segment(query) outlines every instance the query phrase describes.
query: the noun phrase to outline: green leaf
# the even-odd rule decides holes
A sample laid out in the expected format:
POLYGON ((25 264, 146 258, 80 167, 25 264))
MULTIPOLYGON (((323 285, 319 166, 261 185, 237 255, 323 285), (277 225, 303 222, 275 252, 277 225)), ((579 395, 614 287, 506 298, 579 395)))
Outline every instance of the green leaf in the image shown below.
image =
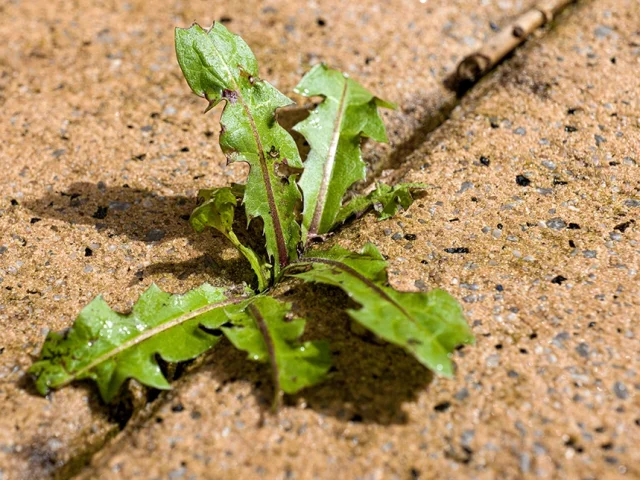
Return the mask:
POLYGON ((203 189, 199 191, 198 198, 202 202, 192 213, 190 217, 190 223, 197 232, 201 232, 207 227, 214 228, 223 234, 248 260, 258 279, 258 285, 259 291, 263 291, 268 287, 269 265, 252 249, 242 244, 233 230, 233 225, 237 196, 230 186, 211 189, 203 189))
POLYGON ((91 379, 97 382, 102 397, 107 403, 113 398, 126 379, 133 378, 148 386, 164 390, 170 387, 160 368, 156 355, 168 362, 178 362, 193 359, 214 346, 220 338, 207 333, 200 328, 201 322, 214 329, 228 320, 223 308, 243 299, 226 299, 222 289, 205 284, 182 295, 169 295, 153 284, 140 297, 130 313, 126 315, 112 311, 100 295, 83 309, 70 329, 60 333, 49 333, 43 346, 39 360, 32 365, 29 372, 35 375, 37 390, 44 395, 51 389, 60 388, 76 380, 91 379))
POLYGON ((355 197, 342 207, 336 217, 334 223, 334 227, 343 223, 350 217, 354 215, 358 216, 362 214, 372 206, 376 212, 379 220, 384 220, 393 217, 398 211, 400 207, 406 210, 413 202, 412 192, 428 188, 428 184, 418 183, 407 183, 394 186, 389 186, 381 182, 378 182, 375 190, 368 194, 355 197))
POLYGON ((256 59, 247 45, 239 36, 232 34, 221 24, 215 23, 208 32, 196 24, 188 29, 176 29, 176 50, 179 64, 191 89, 209 102, 208 110, 224 99, 226 104, 221 117, 222 130, 220 136, 220 145, 229 161, 242 161, 251 164, 244 197, 244 204, 248 218, 261 217, 263 221, 268 255, 272 258, 276 277, 282 267, 297 256, 297 248, 300 238, 300 227, 296 221, 296 209, 301 196, 293 176, 280 175, 280 169, 285 170, 289 167, 300 169, 302 164, 294 139, 275 120, 275 110, 293 103, 267 82, 259 79, 256 59))
POLYGON ((227 313, 232 324, 231 328, 224 325, 221 329, 236 348, 247 351, 250 359, 262 362, 270 362, 276 392, 294 393, 305 387, 315 384, 324 379, 331 364, 329 345, 323 341, 307 341, 302 343, 298 341, 304 330, 305 320, 300 318, 289 319, 291 304, 281 302, 272 297, 257 296, 240 305, 227 308, 227 313))
POLYGON ((387 141, 384 125, 377 111, 378 107, 395 108, 393 104, 378 99, 356 82, 348 78, 342 73, 319 64, 305 75, 296 88, 296 92, 306 96, 323 96, 324 100, 307 118, 293 128, 303 135, 312 147, 304 165, 304 170, 299 183, 304 195, 303 224, 303 240, 329 232, 333 226, 345 193, 352 184, 365 178, 366 168, 361 155, 361 137, 368 137, 381 142, 387 141))
POLYGON ((373 244, 367 244, 360 255, 336 246, 328 251, 313 251, 290 266, 286 273, 306 281, 323 283, 339 287, 361 305, 360 309, 347 311, 352 318, 382 338, 405 349, 412 354, 424 365, 441 375, 450 376, 454 373, 450 355, 458 344, 474 343, 473 335, 464 318, 462 308, 452 296, 441 290, 433 290, 427 293, 413 292, 399 292, 387 286, 386 262, 373 244))

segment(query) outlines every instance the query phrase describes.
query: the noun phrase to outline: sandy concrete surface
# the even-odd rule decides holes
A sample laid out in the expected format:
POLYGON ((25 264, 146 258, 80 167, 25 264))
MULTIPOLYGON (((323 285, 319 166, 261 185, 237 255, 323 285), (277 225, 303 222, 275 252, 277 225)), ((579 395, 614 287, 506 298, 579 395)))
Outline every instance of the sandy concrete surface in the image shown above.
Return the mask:
POLYGON ((632 0, 582 2, 560 16, 552 30, 541 33, 470 92, 446 123, 429 136, 423 134, 433 117, 443 114, 442 82, 460 59, 531 2, 427 1, 300 2, 168 2, 12 1, 0 7, 0 163, 4 169, 0 187, 0 479, 65 478, 78 472, 81 478, 636 478, 640 475, 639 350, 637 319, 640 315, 638 212, 640 208, 640 5, 632 0), (384 114, 392 144, 365 148, 368 161, 396 166, 386 178, 425 181, 435 186, 408 211, 389 222, 376 222, 370 215, 348 226, 331 241, 354 248, 373 240, 389 258, 391 283, 405 291, 443 286, 461 300, 479 342, 456 352, 457 374, 453 381, 434 378, 402 350, 356 334, 335 306, 349 301, 332 290, 289 283, 281 291, 308 320, 308 337, 331 339, 335 368, 329 381, 289 399, 277 416, 268 415, 270 392, 267 370, 224 344, 179 377, 172 392, 158 396, 132 386, 114 406, 103 406, 91 384, 68 387, 45 398, 38 397, 25 373, 48 329, 68 328, 79 309, 98 293, 124 311, 152 281, 175 293, 206 282, 237 289, 252 276, 235 252, 217 236, 192 234, 184 218, 194 206, 196 189, 241 179, 243 167, 227 167, 217 145, 217 109, 202 117, 203 102, 190 94, 172 54, 172 28, 196 21, 204 25, 218 19, 245 38, 261 61, 262 74, 287 94, 309 66, 323 60, 346 71, 384 97, 401 104, 398 111, 384 114), (446 253, 451 248, 468 249, 468 253, 446 253))

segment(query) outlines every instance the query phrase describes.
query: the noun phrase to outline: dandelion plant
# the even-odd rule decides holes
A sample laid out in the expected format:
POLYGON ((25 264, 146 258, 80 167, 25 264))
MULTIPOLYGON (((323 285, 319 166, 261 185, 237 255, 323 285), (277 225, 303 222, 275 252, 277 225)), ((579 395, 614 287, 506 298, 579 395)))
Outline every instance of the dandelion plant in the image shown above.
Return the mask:
POLYGON ((270 364, 275 392, 293 393, 324 380, 331 365, 329 343, 324 340, 300 341, 306 320, 292 317, 290 304, 270 295, 278 283, 297 281, 322 283, 344 290, 359 307, 346 311, 351 318, 382 339, 402 347, 426 367, 443 376, 454 375, 450 355, 457 345, 474 342, 458 301, 444 291, 400 292, 389 286, 386 261, 371 242, 357 253, 337 246, 325 250, 321 242, 347 220, 372 208, 382 221, 411 205, 415 191, 425 188, 423 184, 379 185, 370 193, 344 200, 352 185, 365 179, 366 169, 360 148, 363 137, 384 143, 387 139, 379 108, 394 108, 394 104, 380 99, 351 78, 322 64, 313 67, 294 90, 302 96, 323 98, 308 117, 293 128, 308 141, 311 150, 304 162, 290 133, 278 123, 275 112, 293 102, 260 76, 257 62, 247 43, 217 22, 208 31, 195 24, 187 29, 176 28, 175 40, 178 63, 192 92, 208 101, 207 111, 224 101, 219 142, 228 162, 246 162, 251 167, 245 184, 200 190, 199 204, 190 217, 191 226, 199 232, 211 227, 226 237, 248 261, 256 277, 255 289, 240 296, 231 296, 222 289, 205 284, 182 295, 171 295, 153 285, 142 294, 129 314, 114 313, 100 296, 82 310, 71 328, 62 333, 49 333, 39 357, 30 370, 42 395, 80 379, 94 379, 104 401, 110 401, 129 377, 155 389, 171 388, 160 367, 159 358, 169 363, 193 359, 214 347, 223 336, 252 360, 270 364), (237 209, 243 209, 248 222, 259 222, 263 229, 258 235, 265 248, 256 248, 243 244, 233 229, 237 209))

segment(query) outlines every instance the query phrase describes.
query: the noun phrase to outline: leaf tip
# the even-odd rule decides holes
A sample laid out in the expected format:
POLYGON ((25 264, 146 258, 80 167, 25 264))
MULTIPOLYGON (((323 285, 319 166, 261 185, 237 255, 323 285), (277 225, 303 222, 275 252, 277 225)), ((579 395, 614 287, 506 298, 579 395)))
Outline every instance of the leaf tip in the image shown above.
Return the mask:
POLYGON ((375 102, 376 106, 392 110, 397 110, 398 106, 399 105, 394 102, 387 101, 377 97, 375 97, 375 102))

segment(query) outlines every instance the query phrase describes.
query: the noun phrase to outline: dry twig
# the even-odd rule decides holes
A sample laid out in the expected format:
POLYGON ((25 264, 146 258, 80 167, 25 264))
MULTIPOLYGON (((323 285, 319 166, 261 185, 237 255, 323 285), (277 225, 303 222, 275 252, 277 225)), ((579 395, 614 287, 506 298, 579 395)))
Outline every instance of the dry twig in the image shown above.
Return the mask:
POLYGON ((467 90, 528 38, 535 30, 548 23, 564 8, 578 0, 541 0, 534 7, 522 14, 513 22, 484 44, 479 50, 464 58, 459 64, 454 74, 447 79, 447 86, 459 94, 463 93, 467 90))

